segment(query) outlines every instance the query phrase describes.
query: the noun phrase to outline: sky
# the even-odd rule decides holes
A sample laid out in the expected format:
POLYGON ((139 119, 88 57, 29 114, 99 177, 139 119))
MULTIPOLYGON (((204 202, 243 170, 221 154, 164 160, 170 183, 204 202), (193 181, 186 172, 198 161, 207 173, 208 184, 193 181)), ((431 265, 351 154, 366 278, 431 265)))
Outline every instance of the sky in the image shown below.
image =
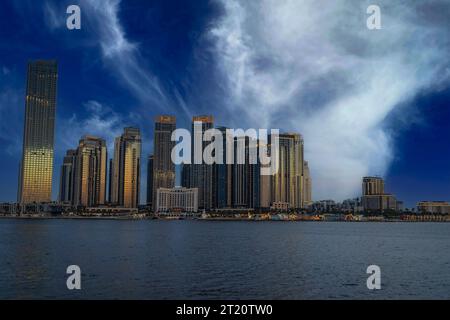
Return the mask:
MULTIPOLYGON (((142 130, 143 150, 141 181, 146 177, 146 156, 152 152, 153 119, 156 114, 176 114, 178 127, 189 128, 192 115, 213 114, 216 124, 236 128, 276 128, 282 131, 302 133, 305 143, 305 158, 309 162, 313 183, 313 200, 360 197, 362 176, 379 175, 385 178, 386 191, 394 194, 410 208, 419 200, 450 200, 450 106, 450 2, 445 0, 413 1, 388 0, 384 1, 242 0, 135 1, 103 0, 61 1, 3 0, 0 13, 0 201, 15 201, 22 148, 26 68, 28 60, 57 59, 59 68, 53 185, 53 198, 57 198, 60 165, 65 151, 76 146, 81 136, 87 133, 106 138, 110 157, 114 137, 119 136, 125 126, 137 126, 142 130), (68 30, 66 8, 74 3, 81 8, 81 30, 68 30), (377 4, 381 10, 381 30, 369 30, 366 25, 368 5, 377 4)), ((146 185, 141 183, 141 201, 145 201, 146 185)))

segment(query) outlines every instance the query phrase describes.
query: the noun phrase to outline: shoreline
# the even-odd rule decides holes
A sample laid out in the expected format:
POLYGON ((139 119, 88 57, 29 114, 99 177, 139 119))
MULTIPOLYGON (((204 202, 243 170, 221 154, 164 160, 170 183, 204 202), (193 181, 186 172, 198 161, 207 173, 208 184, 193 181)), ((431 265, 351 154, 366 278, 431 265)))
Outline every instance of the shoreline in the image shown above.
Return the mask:
POLYGON ((450 219, 444 220, 430 220, 426 221, 420 220, 386 219, 380 220, 320 220, 298 219, 259 219, 237 218, 220 217, 214 218, 210 217, 206 218, 198 217, 154 217, 146 216, 142 217, 130 216, 44 216, 46 215, 38 216, 7 216, 1 215, 0 219, 11 220, 124 220, 128 221, 135 220, 147 220, 170 221, 181 221, 186 220, 190 221, 211 222, 217 221, 218 222, 286 222, 332 222, 355 223, 381 223, 385 222, 390 223, 402 222, 415 223, 445 223, 450 222, 450 219))

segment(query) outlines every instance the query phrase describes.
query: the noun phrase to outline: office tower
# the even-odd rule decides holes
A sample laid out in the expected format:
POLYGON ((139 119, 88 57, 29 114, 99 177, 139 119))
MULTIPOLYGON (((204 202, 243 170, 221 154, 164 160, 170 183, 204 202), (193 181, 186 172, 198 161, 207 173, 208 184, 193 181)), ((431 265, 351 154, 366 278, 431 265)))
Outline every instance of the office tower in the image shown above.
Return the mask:
POLYGON ((107 150, 105 140, 97 137, 86 135, 80 141, 76 151, 74 179, 73 184, 73 205, 78 206, 87 206, 87 207, 106 204, 106 194, 107 150))
POLYGON ((304 161, 303 172, 303 206, 306 207, 312 204, 312 183, 310 173, 309 166, 307 161, 304 161))
POLYGON ((62 203, 71 203, 73 195, 73 183, 74 173, 76 154, 76 150, 68 150, 63 160, 63 163, 61 167, 60 178, 60 184, 58 200, 62 203))
MULTIPOLYGON (((264 174, 266 175, 260 175, 260 207, 263 208, 268 209, 271 207, 272 199, 271 201, 272 181, 272 175, 264 174)), ((260 141, 259 145, 260 147, 264 146, 266 149, 267 156, 270 156, 270 145, 269 143, 260 141)), ((269 164, 260 164, 261 170, 265 169, 267 171, 271 166, 270 162, 269 164)))
POLYGON ((23 139, 23 151, 20 169, 18 195, 18 203, 47 202, 51 202, 52 184, 52 177, 54 153, 54 127, 56 104, 57 80, 57 65, 56 61, 40 61, 29 62, 28 66, 26 90, 24 134, 23 139))
POLYGON ((147 197, 146 195, 147 201, 147 206, 151 208, 152 207, 153 187, 153 155, 149 155, 148 157, 147 166, 147 197))
POLYGON ((362 190, 363 196, 370 195, 377 195, 384 194, 384 182, 382 178, 380 177, 364 177, 363 179, 362 190))
POLYGON ((234 152, 233 177, 232 179, 233 187, 233 207, 240 208, 260 208, 260 164, 258 160, 258 142, 256 139, 246 136, 241 136, 239 137, 235 137, 234 142, 235 147, 234 152))
POLYGON ((279 206, 281 203, 291 209, 298 209, 303 207, 302 190, 303 162, 303 140, 300 134, 294 133, 288 133, 284 134, 280 134, 279 139, 278 162, 279 166, 278 171, 273 177, 272 184, 272 204, 279 206))
POLYGON ((114 156, 111 169, 112 175, 111 184, 112 182, 111 190, 112 204, 121 206, 127 208, 137 208, 139 204, 140 163, 141 149, 141 138, 140 131, 138 128, 126 127, 123 134, 115 139, 114 152, 114 156))
POLYGON ((210 165, 203 162, 203 151, 210 142, 203 141, 204 132, 211 128, 212 130, 214 121, 213 116, 194 116, 192 120, 192 156, 191 158, 193 162, 190 166, 190 188, 198 188, 198 208, 208 210, 213 208, 215 198, 214 171, 214 165, 210 165), (201 157, 201 163, 194 163, 196 157, 201 157), (201 143, 196 150, 195 145, 195 141, 201 141, 201 143), (195 153, 199 153, 196 156, 195 153))
POLYGON ((155 117, 154 143, 153 162, 153 168, 152 207, 155 211, 157 192, 158 188, 173 188, 175 185, 175 165, 171 158, 171 152, 175 145, 175 141, 171 140, 172 133, 176 128, 176 120, 175 116, 162 115, 155 117))
POLYGON ((216 208, 231 208, 233 204, 232 201, 233 195, 232 191, 233 163, 227 163, 227 136, 229 141, 234 141, 234 139, 230 133, 227 133, 227 127, 218 127, 217 129, 221 132, 222 138, 222 163, 216 164, 214 166, 214 176, 215 178, 213 182, 216 186, 215 188, 216 192, 216 201, 213 206, 216 208))
POLYGON ((112 172, 113 166, 113 159, 111 158, 110 157, 108 169, 109 170, 108 175, 108 195, 107 199, 108 203, 112 204, 112 184, 113 170, 112 172))

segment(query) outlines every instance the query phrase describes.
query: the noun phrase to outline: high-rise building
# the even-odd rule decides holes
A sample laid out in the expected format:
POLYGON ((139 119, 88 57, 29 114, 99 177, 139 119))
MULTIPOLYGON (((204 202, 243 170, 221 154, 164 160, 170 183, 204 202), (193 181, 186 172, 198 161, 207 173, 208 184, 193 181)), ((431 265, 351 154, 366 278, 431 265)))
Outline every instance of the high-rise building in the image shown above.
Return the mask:
POLYGON ((227 131, 227 127, 218 127, 217 129, 221 132, 222 138, 222 163, 214 164, 214 176, 215 178, 213 182, 216 186, 215 191, 216 189, 216 202, 214 205, 215 208, 231 208, 233 204, 232 200, 233 196, 233 187, 232 183, 233 171, 233 164, 227 162, 227 136, 229 136, 229 141, 234 141, 232 136, 227 131))
POLYGON ((148 157, 147 166, 147 197, 146 195, 147 202, 147 206, 151 208, 152 208, 153 188, 153 155, 149 155, 148 157))
POLYGON ((139 204, 140 180, 140 167, 141 145, 141 138, 140 131, 138 128, 126 127, 123 134, 115 139, 115 145, 114 156, 112 164, 111 191, 112 200, 111 203, 117 205, 127 208, 136 208, 139 204))
POLYGON ((260 208, 260 164, 258 160, 258 141, 252 138, 245 136, 240 136, 234 138, 234 158, 232 182, 233 188, 233 195, 232 199, 233 203, 233 207, 240 208, 260 208))
POLYGON ((50 202, 52 190, 52 179, 54 152, 54 127, 56 104, 57 80, 57 65, 56 61, 38 61, 29 62, 28 67, 25 104, 25 118, 23 142, 23 152, 20 169, 18 195, 18 202, 22 203, 43 202, 50 202))
POLYGON ((175 116, 163 115, 155 117, 154 143, 153 162, 153 169, 152 206, 154 211, 155 209, 158 188, 174 188, 175 184, 175 165, 171 158, 171 153, 176 141, 171 140, 172 133, 176 128, 176 120, 175 116))
POLYGON ((310 173, 309 165, 307 161, 304 161, 303 170, 303 206, 306 207, 311 205, 312 203, 312 183, 310 173))
POLYGON ((203 141, 204 132, 213 128, 214 122, 213 116, 203 115, 201 116, 194 116, 192 120, 192 156, 191 158, 193 162, 189 167, 190 177, 189 181, 190 183, 190 188, 198 188, 198 208, 208 210, 214 208, 215 196, 215 184, 213 183, 214 179, 214 164, 206 164, 203 160, 203 151, 210 142, 203 141), (201 141, 201 145, 196 149, 195 141, 201 141), (196 156, 201 158, 201 163, 195 163, 196 156))
POLYGON ((68 150, 63 160, 63 163, 61 167, 60 178, 60 182, 59 195, 58 200, 62 203, 71 203, 73 196, 73 184, 76 155, 76 150, 68 150))
POLYGON ((303 207, 303 188, 302 184, 303 168, 304 155, 303 154, 303 140, 301 135, 297 133, 286 133, 279 135, 278 166, 278 170, 273 176, 271 197, 272 205, 280 206, 281 204, 291 209, 298 209, 303 207))
MULTIPOLYGON (((262 208, 269 209, 271 206, 272 202, 271 198, 272 194, 272 188, 273 176, 271 175, 265 174, 260 176, 260 207, 262 208)), ((267 156, 271 155, 270 154, 270 146, 271 145, 266 142, 260 141, 259 147, 265 147, 266 149, 267 156)), ((267 170, 270 168, 271 164, 264 164, 260 163, 261 168, 261 172, 263 170, 267 170)))
POLYGON ((73 196, 72 203, 76 206, 83 206, 88 207, 100 205, 104 205, 106 201, 106 194, 107 150, 106 143, 104 139, 92 136, 84 136, 80 141, 76 151, 73 187, 73 196))

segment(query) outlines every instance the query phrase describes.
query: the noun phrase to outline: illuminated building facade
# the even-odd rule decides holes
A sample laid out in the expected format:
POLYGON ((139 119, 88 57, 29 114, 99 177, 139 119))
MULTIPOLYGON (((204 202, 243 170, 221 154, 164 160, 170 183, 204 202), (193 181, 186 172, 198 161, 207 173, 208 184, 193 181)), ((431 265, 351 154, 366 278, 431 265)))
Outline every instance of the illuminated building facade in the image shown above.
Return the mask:
POLYGON ((58 75, 56 61, 40 61, 29 62, 28 67, 26 90, 24 134, 23 141, 23 154, 20 169, 18 195, 18 202, 23 204, 35 202, 50 202, 52 190, 52 178, 54 154, 54 128, 56 104, 57 80, 58 75))
POLYGON ((107 155, 107 150, 105 140, 94 136, 84 136, 80 141, 76 152, 74 177, 73 186, 73 198, 72 203, 76 206, 81 206, 88 207, 100 205, 104 205, 106 201, 106 177, 107 155))
POLYGON ((119 205, 126 208, 137 208, 139 203, 140 164, 141 148, 141 137, 139 128, 126 127, 122 135, 116 138, 115 141, 114 157, 112 163, 112 167, 109 171, 113 174, 110 178, 111 188, 111 203, 115 205, 119 205))

